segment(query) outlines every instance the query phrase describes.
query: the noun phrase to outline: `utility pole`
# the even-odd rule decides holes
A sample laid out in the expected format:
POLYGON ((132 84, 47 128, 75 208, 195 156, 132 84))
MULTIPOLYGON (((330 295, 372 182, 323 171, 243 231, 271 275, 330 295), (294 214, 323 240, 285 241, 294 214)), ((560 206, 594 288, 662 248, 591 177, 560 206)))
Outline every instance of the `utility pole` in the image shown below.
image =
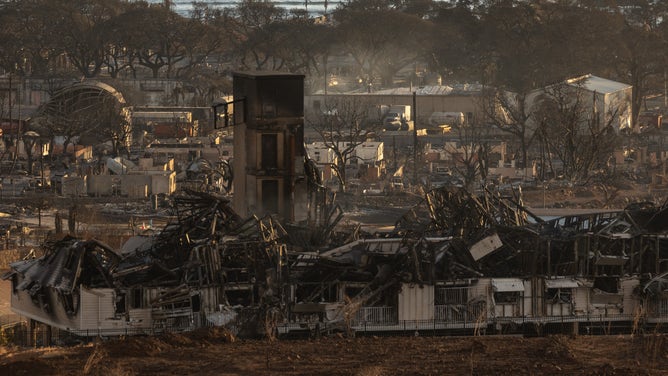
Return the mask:
POLYGON ((328 55, 327 55, 323 58, 324 62, 324 104, 326 109, 327 102, 328 88, 329 83, 328 76, 327 64, 328 60, 328 55))
POLYGON ((417 115, 416 106, 417 102, 416 97, 416 91, 413 92, 412 109, 411 113, 413 124, 413 158, 414 166, 413 171, 414 177, 413 175, 414 184, 417 185, 418 183, 418 164, 417 160, 418 156, 418 147, 417 124, 417 118, 416 113, 417 115))
MULTIPOLYGON (((20 137, 21 133, 20 124, 20 113, 19 118, 17 123, 15 143, 14 144, 14 151, 13 155, 12 162, 9 173, 10 175, 12 174, 18 159, 19 145, 20 137)), ((8 112, 10 127, 10 132, 14 130, 14 127, 12 113, 12 109, 13 105, 12 100, 13 93, 12 82, 12 73, 10 70, 9 75, 9 88, 8 101, 9 105, 8 112)))

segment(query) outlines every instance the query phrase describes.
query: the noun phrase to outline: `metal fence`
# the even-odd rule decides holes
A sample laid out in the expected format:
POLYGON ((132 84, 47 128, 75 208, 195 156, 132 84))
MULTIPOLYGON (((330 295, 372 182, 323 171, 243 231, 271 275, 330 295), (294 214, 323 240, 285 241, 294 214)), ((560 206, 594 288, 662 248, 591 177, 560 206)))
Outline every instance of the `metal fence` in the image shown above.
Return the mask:
POLYGON ((12 325, 6 325, 2 330, 0 334, 0 344, 11 344, 24 347, 36 347, 56 345, 71 345, 83 343, 89 343, 101 339, 117 338, 131 336, 152 336, 170 333, 179 333, 191 331, 200 328, 195 326, 181 327, 147 328, 141 329, 132 328, 118 329, 110 329, 69 330, 71 331, 55 329, 42 325, 38 325, 31 328, 26 322, 23 322, 12 325))
MULTIPOLYGON (((445 320, 437 318, 429 320, 397 320, 396 309, 392 307, 366 307, 349 323, 305 323, 287 322, 278 324, 277 331, 280 338, 303 337, 342 332, 348 335, 401 336, 444 336, 501 335, 541 336, 555 334, 606 335, 667 332, 668 322, 664 323, 649 322, 633 315, 602 315, 557 316, 536 318, 528 317, 511 317, 489 318, 482 320, 468 320, 468 315, 459 316, 464 320, 445 320)), ((146 329, 136 329, 132 328, 108 330, 101 329, 70 331, 51 329, 43 325, 38 325, 31 328, 25 321, 14 325, 6 325, 0 333, 0 345, 11 344, 27 347, 33 347, 55 345, 68 345, 91 342, 97 340, 127 336, 146 335, 152 336, 161 334, 191 331, 212 324, 205 320, 200 325, 155 327, 146 329)))
POLYGON ((347 328, 339 323, 333 323, 321 322, 316 324, 284 323, 279 325, 278 331, 282 337, 316 336, 323 333, 342 332, 359 336, 369 335, 380 336, 449 336, 500 335, 541 336, 556 334, 609 335, 664 332, 668 331, 668 325, 659 325, 643 321, 637 321, 637 317, 632 315, 583 315, 579 316, 558 316, 546 318, 517 317, 461 322, 450 322, 436 319, 430 320, 399 320, 383 322, 365 321, 351 322, 347 328))

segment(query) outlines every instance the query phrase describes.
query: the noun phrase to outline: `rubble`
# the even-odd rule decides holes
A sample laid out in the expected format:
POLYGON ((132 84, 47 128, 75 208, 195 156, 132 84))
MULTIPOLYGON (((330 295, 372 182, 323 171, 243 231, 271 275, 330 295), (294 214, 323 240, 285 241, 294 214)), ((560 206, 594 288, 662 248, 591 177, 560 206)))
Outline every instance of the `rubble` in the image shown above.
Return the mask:
POLYGON ((668 299, 666 277, 668 262, 668 205, 637 204, 620 211, 567 216, 545 221, 524 207, 518 190, 507 196, 487 189, 475 194, 462 189, 441 188, 427 192, 423 201, 400 217, 393 231, 383 234, 368 234, 356 228, 341 232, 342 209, 330 202, 320 210, 323 220, 317 223, 282 223, 274 216, 242 218, 232 210, 228 199, 218 194, 189 191, 173 199, 176 219, 154 234, 138 236, 119 252, 97 241, 68 238, 44 245, 45 257, 16 262, 4 277, 13 281, 12 305, 18 313, 61 329, 79 333, 85 330, 105 330, 109 335, 164 330, 190 330, 202 326, 225 325, 241 336, 268 336, 303 331, 356 331, 374 324, 377 330, 398 330, 408 322, 418 331, 420 322, 427 320, 435 327, 483 330, 508 325, 545 325, 557 319, 588 323, 594 315, 600 320, 631 322, 636 310, 643 309, 645 322, 668 320, 668 299), (89 320, 92 315, 103 319, 89 320))

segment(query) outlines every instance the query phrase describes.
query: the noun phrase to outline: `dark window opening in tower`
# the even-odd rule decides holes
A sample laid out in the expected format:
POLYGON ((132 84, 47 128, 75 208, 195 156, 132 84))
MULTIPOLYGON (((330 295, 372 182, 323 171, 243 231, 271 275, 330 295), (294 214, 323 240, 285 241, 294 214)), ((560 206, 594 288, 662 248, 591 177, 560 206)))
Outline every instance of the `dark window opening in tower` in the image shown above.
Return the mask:
POLYGON ((279 201, 278 197, 279 193, 279 186, 277 180, 262 180, 262 203, 264 212, 273 213, 278 213, 279 207, 279 201))
POLYGON ((263 134, 261 137, 261 169, 263 170, 278 169, 278 142, 276 134, 263 134))

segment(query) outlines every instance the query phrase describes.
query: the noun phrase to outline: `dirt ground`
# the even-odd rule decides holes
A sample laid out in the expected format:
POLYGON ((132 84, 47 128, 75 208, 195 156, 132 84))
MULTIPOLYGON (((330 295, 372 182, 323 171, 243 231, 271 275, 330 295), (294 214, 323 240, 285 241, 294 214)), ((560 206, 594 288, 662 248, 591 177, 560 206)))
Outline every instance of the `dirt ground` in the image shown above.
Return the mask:
POLYGON ((534 338, 508 337, 397 337, 325 338, 317 340, 237 340, 223 329, 209 329, 186 334, 174 334, 158 337, 135 337, 70 347, 21 350, 0 347, 0 369, 4 375, 180 375, 189 374, 212 375, 483 375, 668 375, 668 335, 624 336, 558 336, 534 338))
MULTIPOLYGON (((540 186, 523 188, 521 192, 521 198, 524 205, 532 211, 544 210, 548 212, 561 209, 620 210, 632 203, 645 202, 653 202, 657 205, 663 204, 668 197, 668 189, 652 189, 647 185, 626 182, 620 187, 608 187, 598 184, 567 186, 551 186, 544 188, 540 186)), ((421 201, 424 195, 421 191, 417 193, 394 194, 371 196, 350 195, 347 197, 343 196, 338 199, 349 207, 363 206, 399 210, 409 208, 421 201)), ((502 193, 508 196, 513 196, 509 191, 502 193)))
POLYGON ((522 191, 523 202, 529 207, 535 209, 540 209, 544 207, 548 209, 570 208, 579 209, 623 209, 632 203, 645 202, 652 202, 658 205, 662 205, 668 196, 668 191, 664 189, 652 189, 646 185, 628 183, 622 188, 612 188, 594 184, 569 187, 551 187, 544 191, 541 187, 527 188, 522 191))

